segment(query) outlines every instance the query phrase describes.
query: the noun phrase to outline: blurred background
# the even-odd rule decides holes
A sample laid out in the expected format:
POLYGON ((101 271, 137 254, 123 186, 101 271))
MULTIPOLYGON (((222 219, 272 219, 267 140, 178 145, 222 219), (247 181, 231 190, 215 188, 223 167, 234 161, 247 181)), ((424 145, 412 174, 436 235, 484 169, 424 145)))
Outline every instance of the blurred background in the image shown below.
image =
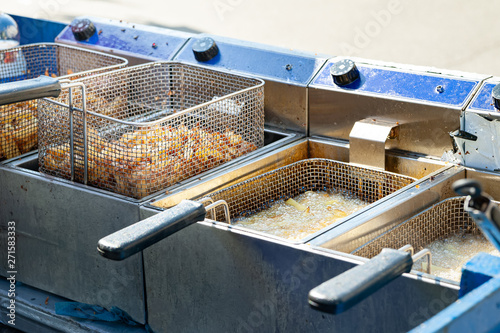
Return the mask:
POLYGON ((482 0, 471 1, 459 0, 422 0, 418 1, 398 0, 305 1, 293 0, 186 0, 182 1, 148 0, 139 1, 135 0, 12 0, 3 2, 0 9, 7 13, 66 22, 70 22, 75 16, 90 15, 193 32, 204 32, 288 48, 329 55, 353 56, 400 63, 426 66, 500 76, 500 63, 497 58, 500 51, 500 21, 491 19, 500 8, 500 1, 482 0))

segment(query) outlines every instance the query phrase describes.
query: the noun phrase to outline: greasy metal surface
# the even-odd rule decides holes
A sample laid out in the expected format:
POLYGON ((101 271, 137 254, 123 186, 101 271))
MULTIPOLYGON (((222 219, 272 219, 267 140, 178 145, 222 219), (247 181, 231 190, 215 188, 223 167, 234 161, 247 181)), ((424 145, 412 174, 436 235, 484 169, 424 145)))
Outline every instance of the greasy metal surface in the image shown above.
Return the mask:
POLYGON ((500 201, 500 180, 499 173, 495 172, 481 171, 483 170, 466 169, 466 178, 471 178, 479 181, 484 192, 489 194, 495 201, 500 201))
POLYGON ((349 162, 351 163, 369 166, 385 170, 385 151, 386 141, 390 139, 397 139, 398 122, 386 121, 379 119, 363 119, 355 123, 349 135, 349 162))
MULTIPOLYGON (((101 257, 96 250, 97 241, 102 238, 139 220, 139 210, 138 205, 98 193, 89 188, 74 186, 60 182, 51 177, 41 175, 35 172, 21 171, 4 166, 0 168, 0 248, 7 248, 7 223, 13 220, 16 224, 16 277, 18 281, 72 300, 107 307, 117 306, 131 315, 136 320, 144 324, 145 318, 145 301, 143 291, 142 255, 136 255, 122 262, 114 262, 101 257)), ((7 268, 7 258, 2 255, 0 266, 0 276, 6 276, 7 268)))
MULTIPOLYGON (((159 62, 142 65, 87 78, 80 80, 86 85, 88 164, 89 185, 139 199, 156 192, 255 150, 264 145, 264 100, 263 81, 195 66, 176 63, 159 62)), ((40 103, 40 139, 39 160, 41 172, 63 178, 70 179, 70 140, 69 107, 44 98, 40 103)), ((75 112, 75 180, 82 183, 84 170, 83 131, 83 112, 75 112)), ((75 90, 75 105, 81 105, 81 92, 75 90)))
MULTIPOLYGON (((10 82, 36 78, 42 75, 51 76, 63 79, 74 79, 123 67, 128 64, 125 59, 93 51, 51 43, 27 45, 7 50, 0 51, 0 59, 3 63, 0 72, 0 83, 10 82)), ((10 159, 33 150, 37 149, 37 128, 38 124, 37 111, 37 100, 32 100, 24 102, 8 104, 0 106, 0 160, 10 159)))
MULTIPOLYGON (((83 319, 67 316, 56 315, 55 310, 55 303, 72 301, 48 292, 33 288, 24 284, 16 284, 15 311, 15 326, 7 325, 23 332, 51 333, 56 332, 89 333, 87 332, 102 333, 119 333, 146 333, 144 326, 129 326, 123 323, 118 323, 83 319)), ((8 296, 9 282, 4 279, 0 279, 0 323, 5 321, 5 325, 10 318, 5 315, 8 313, 11 298, 8 296)), ((0 331, 4 332, 2 327, 0 324, 0 331)))
MULTIPOLYGON (((353 267, 352 262, 337 253, 327 252, 321 253, 315 252, 309 247, 296 247, 215 226, 209 222, 202 222, 193 225, 152 246, 144 252, 149 323, 155 332, 285 332, 378 331, 382 332, 397 331, 406 331, 427 319, 457 299, 457 290, 409 278, 405 276, 396 279, 391 285, 381 290, 341 316, 326 315, 312 309, 307 304, 307 295, 310 290, 321 283, 353 267), (396 295, 411 295, 411 303, 396 295)), ((156 212, 149 210, 142 210, 142 218, 156 212)))
POLYGON ((276 201, 291 198, 307 191, 329 190, 340 193, 347 193, 365 202, 372 203, 412 183, 415 179, 409 177, 352 165, 327 159, 305 159, 245 181, 211 194, 210 198, 215 201, 222 200, 228 203, 232 218, 249 216, 268 208, 276 201))
POLYGON ((412 245, 416 251, 419 251, 436 240, 458 233, 463 234, 467 233, 476 234, 481 234, 480 230, 476 225, 471 217, 464 210, 464 198, 460 197, 456 197, 447 199, 436 204, 410 219, 391 229, 366 244, 355 250, 352 254, 364 257, 372 258, 378 254, 384 248, 388 248, 397 249, 407 244, 412 245))
POLYGON ((287 130, 295 131, 302 134, 307 134, 308 127, 307 104, 307 89, 303 87, 272 81, 266 78, 265 93, 265 124, 272 126, 284 131, 287 130))
MULTIPOLYGON (((221 172, 212 174, 207 178, 184 187, 177 188, 166 194, 158 197, 150 202, 153 206, 164 208, 172 207, 184 199, 194 199, 204 197, 217 190, 233 185, 264 173, 307 158, 318 158, 331 159, 341 162, 348 162, 349 151, 348 146, 345 142, 304 138, 288 145, 274 150, 248 161, 241 163, 221 172)), ((443 167, 444 163, 434 160, 426 159, 421 156, 403 154, 393 151, 388 151, 386 155, 386 170, 392 172, 415 178, 421 178, 443 167)))
POLYGON ((427 105, 417 104, 413 102, 383 98, 345 92, 324 90, 312 87, 308 89, 309 95, 309 119, 310 135, 348 140, 350 132, 355 122, 367 118, 376 119, 380 117, 399 123, 400 131, 399 140, 389 140, 386 148, 404 150, 439 157, 446 151, 452 149, 452 144, 448 133, 460 127, 459 119, 461 111, 434 105, 427 105))
POLYGON ((352 219, 345 223, 322 234, 309 242, 312 244, 346 253, 350 253, 359 247, 395 226, 412 217, 431 205, 450 197, 457 196, 451 189, 451 184, 456 180, 465 177, 465 168, 450 165, 429 175, 418 181, 395 196, 390 197, 381 204, 374 207, 370 210, 370 214, 358 215, 356 219, 352 219))

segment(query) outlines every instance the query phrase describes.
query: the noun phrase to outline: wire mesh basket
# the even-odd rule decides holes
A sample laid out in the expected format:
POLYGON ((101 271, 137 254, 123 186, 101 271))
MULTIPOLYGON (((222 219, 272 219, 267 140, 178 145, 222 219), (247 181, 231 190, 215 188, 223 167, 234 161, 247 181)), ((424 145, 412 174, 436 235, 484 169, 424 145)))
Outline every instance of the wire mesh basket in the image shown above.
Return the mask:
MULTIPOLYGON (((431 251, 433 260, 433 274, 446 279, 459 281, 461 266, 479 252, 494 250, 494 246, 488 242, 470 215, 464 209, 464 197, 453 197, 440 202, 378 236, 352 252, 354 255, 371 258, 378 254, 384 248, 397 249, 409 244, 417 251, 427 248, 431 251)), ((414 265, 414 269, 426 271, 423 264, 419 262, 414 265)))
MULTIPOLYGON (((40 103, 40 140, 39 159, 40 171, 55 176, 70 179, 138 199, 154 193, 257 149, 264 145, 264 81, 196 66, 170 62, 157 62, 123 69, 78 80, 85 85, 86 97, 79 90, 72 92, 71 105, 55 100, 44 99, 40 103)), ((66 100, 70 91, 63 90, 61 99, 66 100)))
MULTIPOLYGON (((4 83, 36 78, 43 75, 72 80, 85 76, 91 75, 123 67, 128 63, 126 59, 93 51, 51 43, 33 44, 0 51, 0 83, 4 83)), ((35 150, 37 146, 37 100, 30 100, 24 102, 0 105, 0 161, 11 158, 35 150)))
POLYGON ((411 244, 417 251, 421 250, 434 241, 447 236, 457 233, 467 233, 478 235, 482 233, 468 213, 464 211, 464 197, 454 197, 440 202, 411 218, 385 232, 352 252, 352 254, 369 258, 379 254, 383 247, 397 249, 407 244, 411 244))
MULTIPOLYGON (((299 161, 237 184, 209 195, 210 199, 215 202, 222 200, 227 202, 232 218, 237 219, 241 217, 247 217, 267 209, 277 201, 292 198, 308 191, 333 191, 339 193, 344 193, 368 203, 372 203, 414 182, 415 178, 357 166, 332 160, 316 158, 299 161)), ((217 216, 225 216, 221 206, 215 212, 217 216)))

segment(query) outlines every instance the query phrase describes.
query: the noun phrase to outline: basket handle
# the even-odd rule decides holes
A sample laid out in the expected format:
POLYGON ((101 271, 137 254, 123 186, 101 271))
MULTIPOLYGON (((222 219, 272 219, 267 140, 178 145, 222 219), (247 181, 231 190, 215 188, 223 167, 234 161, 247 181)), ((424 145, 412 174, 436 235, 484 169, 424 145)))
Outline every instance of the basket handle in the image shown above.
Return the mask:
POLYGON ((47 97, 58 97, 61 91, 61 86, 59 80, 48 76, 41 76, 37 78, 0 84, 0 105, 15 103, 47 97))
POLYGON ((410 253, 393 249, 384 248, 381 253, 364 264, 359 265, 327 281, 313 289, 309 293, 309 303, 314 309, 325 312, 336 314, 344 312, 379 289, 404 273, 410 272, 413 262, 412 258, 410 253))
POLYGON ((116 260, 122 260, 129 257, 134 254, 141 251, 174 233, 196 222, 204 220, 206 213, 205 207, 201 203, 188 200, 184 200, 177 205, 165 211, 129 226, 103 238, 98 243, 98 252, 103 256, 109 259, 116 260))

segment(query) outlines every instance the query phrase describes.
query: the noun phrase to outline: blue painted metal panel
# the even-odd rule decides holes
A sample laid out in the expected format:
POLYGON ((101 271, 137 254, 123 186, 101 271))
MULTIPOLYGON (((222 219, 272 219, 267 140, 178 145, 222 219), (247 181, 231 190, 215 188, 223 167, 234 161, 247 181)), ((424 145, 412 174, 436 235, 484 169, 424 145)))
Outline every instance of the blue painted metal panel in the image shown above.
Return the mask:
POLYGON ((465 264, 462 270, 462 275, 460 283, 460 288, 459 297, 463 296, 474 289, 485 283, 495 276, 500 276, 500 257, 489 255, 485 253, 480 253, 465 264))
POLYGON ((247 73, 256 76, 291 84, 304 86, 308 84, 317 71, 325 63, 325 58, 272 47, 266 45, 243 42, 211 35, 201 35, 212 37, 216 42, 219 49, 219 54, 208 62, 197 62, 192 51, 192 45, 196 39, 191 39, 175 58, 176 60, 192 64, 199 64, 247 73))
POLYGON ((329 62, 322 70, 314 80, 312 85, 316 87, 356 92, 363 92, 381 95, 389 97, 396 97, 460 107, 464 107, 467 102, 480 81, 449 77, 424 73, 416 73, 386 68, 369 66, 361 64, 356 64, 360 74, 360 78, 351 84, 341 87, 334 84, 330 72, 330 68, 333 62, 329 62), (440 85, 444 90, 440 93, 435 89, 440 85))
POLYGON ((36 19, 20 16, 10 14, 18 24, 21 38, 20 43, 21 45, 37 43, 50 42, 54 42, 56 37, 66 26, 66 24, 46 20, 36 19))
POLYGON ((496 111, 496 109, 494 108, 491 94, 493 89, 497 83, 487 83, 482 86, 472 102, 468 110, 487 111, 486 112, 496 111))
POLYGON ((104 50, 114 49, 126 52, 133 56, 143 57, 153 60, 171 60, 173 57, 185 43, 191 34, 172 30, 125 23, 117 21, 88 17, 94 23, 97 33, 88 40, 81 42, 76 41, 69 26, 64 29, 57 38, 57 41, 69 42, 71 44, 78 44, 97 47, 104 50))
POLYGON ((435 316, 411 331, 412 333, 429 332, 483 332, 496 331, 500 326, 500 258, 484 253, 480 253, 464 266, 460 286, 460 299, 446 308, 435 316))
POLYGON ((415 333, 444 332, 498 332, 497 330, 500 326, 500 310, 498 304, 500 304, 500 278, 494 278, 474 290, 458 300, 433 317, 410 332, 415 333))

